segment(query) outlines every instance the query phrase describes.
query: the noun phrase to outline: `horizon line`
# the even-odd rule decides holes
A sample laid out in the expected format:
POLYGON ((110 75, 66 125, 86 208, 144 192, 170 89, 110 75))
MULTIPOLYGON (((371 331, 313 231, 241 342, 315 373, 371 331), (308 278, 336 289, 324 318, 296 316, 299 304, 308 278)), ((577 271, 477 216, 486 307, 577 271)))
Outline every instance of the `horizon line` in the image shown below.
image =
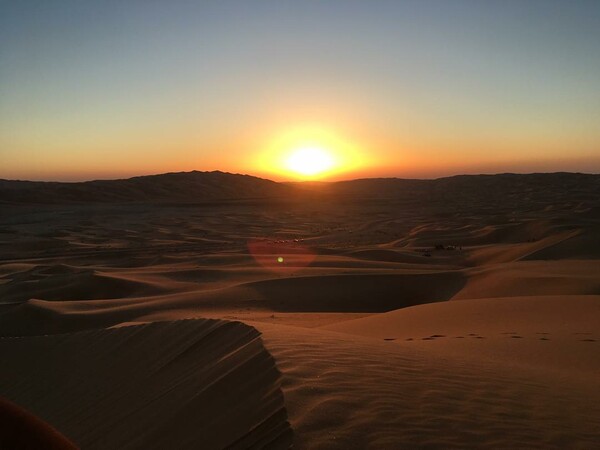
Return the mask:
POLYGON ((110 178, 97 178, 73 181, 17 179, 0 178, 2 182, 48 183, 74 184, 111 181, 124 181, 139 178, 167 175, 199 173, 219 173, 229 175, 246 176, 281 184, 290 183, 321 183, 326 184, 366 180, 402 180, 425 181, 431 181, 464 176, 489 176, 512 175, 520 175, 524 176, 531 175, 567 174, 580 175, 600 175, 600 172, 562 171, 534 172, 499 172, 491 173, 487 172, 475 173, 459 173, 438 177, 401 177, 397 176, 379 177, 365 177, 336 180, 331 181, 318 179, 312 180, 286 180, 278 181, 247 173, 230 172, 219 170, 198 170, 194 169, 189 171, 177 171, 145 174, 126 177, 110 178))

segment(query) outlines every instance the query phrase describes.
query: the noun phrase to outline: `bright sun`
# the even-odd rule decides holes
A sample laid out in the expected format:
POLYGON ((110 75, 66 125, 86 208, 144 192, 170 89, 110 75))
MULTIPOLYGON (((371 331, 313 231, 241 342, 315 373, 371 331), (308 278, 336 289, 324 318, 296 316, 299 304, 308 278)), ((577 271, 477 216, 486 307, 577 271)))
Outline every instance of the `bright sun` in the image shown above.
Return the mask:
POLYGON ((315 176, 332 168, 335 164, 334 158, 332 156, 328 151, 318 147, 303 147, 293 151, 285 162, 288 169, 301 175, 306 176, 315 176))
POLYGON ((365 160, 360 153, 357 145, 348 140, 340 138, 337 134, 319 125, 303 124, 282 131, 260 145, 264 148, 255 160, 258 173, 262 173, 266 178, 301 180, 313 180, 337 178, 342 174, 365 168, 365 160))

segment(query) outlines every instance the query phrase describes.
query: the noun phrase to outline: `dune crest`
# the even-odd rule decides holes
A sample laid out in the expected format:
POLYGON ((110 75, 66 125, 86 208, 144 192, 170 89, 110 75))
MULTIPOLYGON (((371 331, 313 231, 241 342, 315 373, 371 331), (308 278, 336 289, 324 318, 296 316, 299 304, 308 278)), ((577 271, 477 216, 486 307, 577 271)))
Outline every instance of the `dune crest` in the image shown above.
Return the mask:
POLYGON ((0 352, 7 370, 1 371, 0 380, 4 395, 16 403, 24 406, 53 425, 80 446, 87 449, 244 448, 259 447, 288 448, 292 440, 280 387, 280 376, 273 359, 263 346, 258 332, 252 327, 236 322, 212 320, 187 320, 134 325, 66 334, 0 339, 0 352))

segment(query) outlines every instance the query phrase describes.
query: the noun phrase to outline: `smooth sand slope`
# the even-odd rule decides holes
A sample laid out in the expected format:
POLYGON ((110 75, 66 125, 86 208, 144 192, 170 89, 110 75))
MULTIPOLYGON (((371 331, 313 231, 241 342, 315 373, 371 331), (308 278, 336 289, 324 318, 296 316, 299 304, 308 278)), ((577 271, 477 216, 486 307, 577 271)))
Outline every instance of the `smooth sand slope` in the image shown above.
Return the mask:
MULTIPOLYGON (((258 328, 263 332, 266 345, 276 359, 283 374, 283 387, 290 421, 295 432, 297 448, 386 448, 457 448, 574 448, 587 449, 596 447, 600 438, 599 423, 600 411, 597 378, 581 378, 577 375, 562 378, 549 375, 544 367, 508 365, 503 362, 477 356, 480 348, 467 348, 468 354, 438 352, 430 345, 372 339, 338 333, 264 324, 258 328)), ((488 341, 477 340, 483 347, 488 341)))
POLYGON ((489 360, 502 365, 535 367, 554 372, 555 377, 572 377, 579 380, 586 378, 597 380, 600 376, 600 360, 598 356, 600 340, 600 296, 568 296, 557 296, 513 297, 454 301, 437 304, 427 304, 328 325, 324 329, 399 343, 441 352, 446 355, 456 354, 466 359, 489 360))

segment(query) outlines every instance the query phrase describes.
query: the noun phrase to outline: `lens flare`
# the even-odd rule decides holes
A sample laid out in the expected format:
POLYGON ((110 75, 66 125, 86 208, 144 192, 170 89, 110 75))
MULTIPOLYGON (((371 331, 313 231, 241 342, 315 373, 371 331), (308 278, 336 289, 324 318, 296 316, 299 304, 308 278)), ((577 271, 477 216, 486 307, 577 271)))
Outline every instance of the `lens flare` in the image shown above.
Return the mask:
POLYGON ((255 260, 259 264, 266 269, 279 273, 295 273, 310 265, 316 257, 316 253, 310 248, 303 244, 300 239, 288 240, 257 238, 255 239, 250 239, 247 243, 249 253, 255 260))

